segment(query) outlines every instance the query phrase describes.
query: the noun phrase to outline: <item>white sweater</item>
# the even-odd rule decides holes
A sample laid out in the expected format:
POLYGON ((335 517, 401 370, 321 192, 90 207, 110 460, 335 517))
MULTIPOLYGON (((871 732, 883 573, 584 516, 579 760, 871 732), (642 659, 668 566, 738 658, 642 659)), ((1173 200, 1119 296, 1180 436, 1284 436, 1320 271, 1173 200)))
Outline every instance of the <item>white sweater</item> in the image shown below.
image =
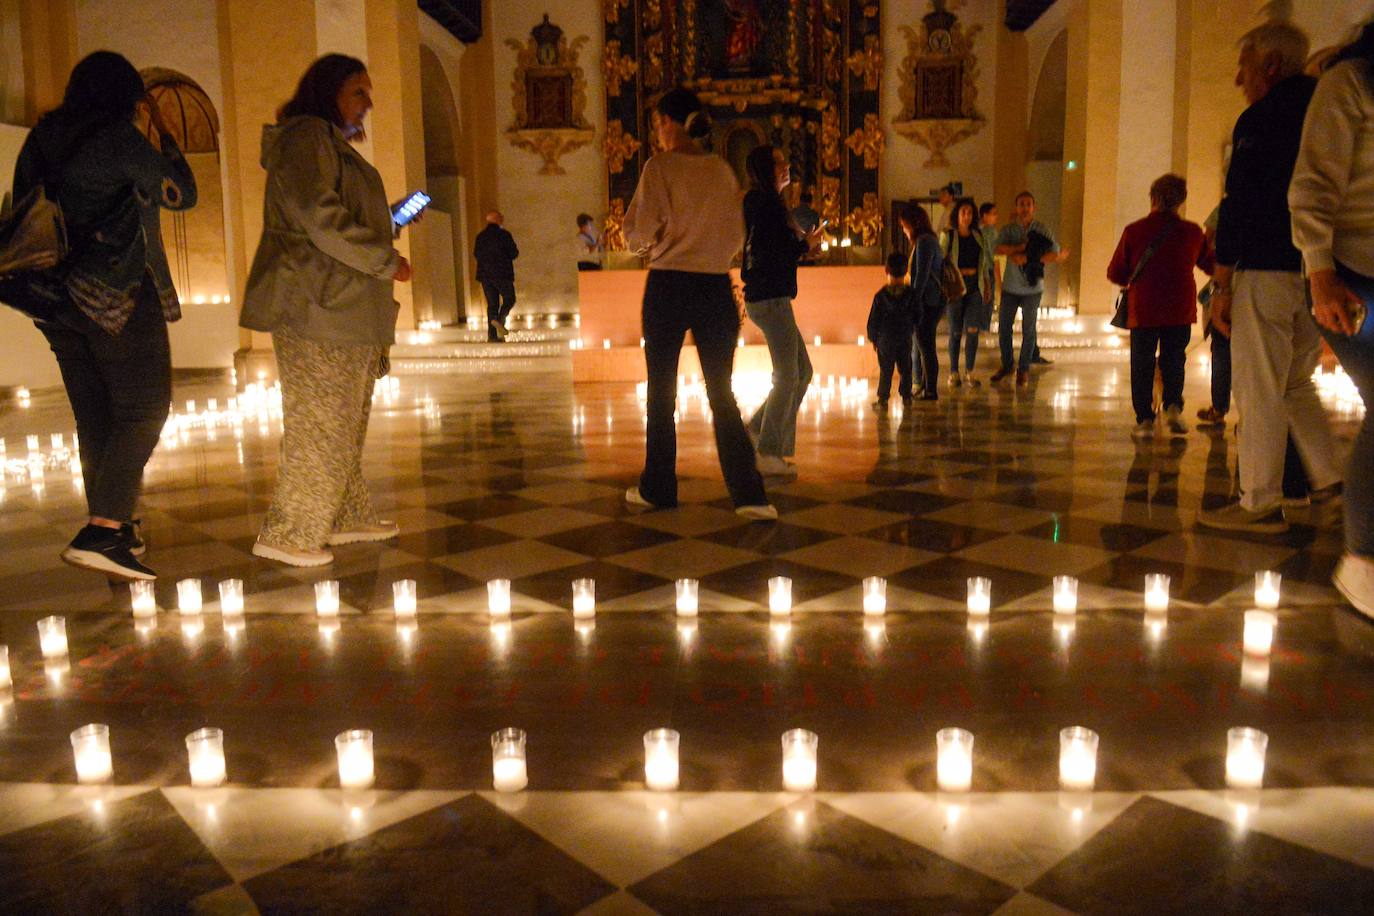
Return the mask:
POLYGON ((649 255, 649 268, 711 274, 726 274, 745 240, 741 196, 734 173, 725 161, 716 155, 661 151, 646 162, 634 197, 625 215, 624 230, 628 247, 636 253, 649 255))
POLYGON ((1308 273, 1332 268, 1334 259, 1364 276, 1374 276, 1374 95, 1369 64, 1354 60, 1338 64, 1321 77, 1306 116, 1300 150, 1289 190, 1294 245, 1301 251, 1308 273))

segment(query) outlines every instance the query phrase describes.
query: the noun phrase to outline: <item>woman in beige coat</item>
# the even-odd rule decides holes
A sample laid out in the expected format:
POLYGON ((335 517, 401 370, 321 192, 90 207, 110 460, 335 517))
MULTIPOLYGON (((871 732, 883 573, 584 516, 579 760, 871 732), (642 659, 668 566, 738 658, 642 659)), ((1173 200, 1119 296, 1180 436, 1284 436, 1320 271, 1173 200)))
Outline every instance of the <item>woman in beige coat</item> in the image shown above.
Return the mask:
POLYGON ((252 553, 293 566, 320 566, 333 562, 330 546, 395 537, 397 526, 377 520, 360 465, 375 380, 385 375, 397 312, 391 284, 410 280, 410 265, 393 247, 394 224, 379 172, 350 145, 363 137, 363 121, 372 104, 370 80, 362 61, 333 53, 317 60, 305 73, 293 97, 263 131, 262 163, 267 172, 263 233, 248 280, 240 322, 244 328, 271 333, 282 389, 284 434, 275 496, 252 553))

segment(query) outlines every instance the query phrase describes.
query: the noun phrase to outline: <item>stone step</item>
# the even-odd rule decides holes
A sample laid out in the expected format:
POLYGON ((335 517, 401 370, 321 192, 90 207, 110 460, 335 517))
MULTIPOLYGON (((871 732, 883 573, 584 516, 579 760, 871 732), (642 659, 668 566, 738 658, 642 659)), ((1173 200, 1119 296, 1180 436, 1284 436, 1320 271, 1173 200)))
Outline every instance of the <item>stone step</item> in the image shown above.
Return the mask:
POLYGON ((391 370, 394 375, 400 376, 514 373, 554 373, 571 374, 571 360, 566 351, 561 355, 509 355, 501 357, 468 356, 460 358, 426 357, 402 357, 392 356, 391 370))

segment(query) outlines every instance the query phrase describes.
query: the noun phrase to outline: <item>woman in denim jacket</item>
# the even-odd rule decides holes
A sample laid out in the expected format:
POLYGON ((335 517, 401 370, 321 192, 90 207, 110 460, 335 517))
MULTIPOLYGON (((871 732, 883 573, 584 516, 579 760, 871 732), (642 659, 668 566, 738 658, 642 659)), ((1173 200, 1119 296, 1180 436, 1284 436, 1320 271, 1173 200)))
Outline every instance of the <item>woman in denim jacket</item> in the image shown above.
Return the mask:
POLYGON ((156 574, 137 559, 144 547, 133 520, 145 466, 158 442, 171 404, 171 364, 167 325, 182 315, 161 238, 160 210, 185 210, 196 204, 196 187, 190 168, 165 127, 135 68, 119 54, 100 50, 86 57, 74 68, 61 106, 40 120, 23 145, 16 167, 13 196, 18 200, 42 182, 63 208, 71 249, 61 269, 69 301, 51 320, 37 322, 56 356, 76 421, 89 521, 62 554, 63 561, 120 579, 153 579, 156 574), (158 149, 133 124, 138 109, 146 110, 158 149))

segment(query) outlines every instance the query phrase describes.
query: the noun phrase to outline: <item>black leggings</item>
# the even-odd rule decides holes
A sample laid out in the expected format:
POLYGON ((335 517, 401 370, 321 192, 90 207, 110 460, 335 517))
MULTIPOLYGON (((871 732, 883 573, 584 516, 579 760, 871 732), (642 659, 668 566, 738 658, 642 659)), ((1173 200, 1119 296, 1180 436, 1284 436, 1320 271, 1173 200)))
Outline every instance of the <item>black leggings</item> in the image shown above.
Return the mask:
POLYGON ((925 306, 922 310, 914 329, 913 339, 914 375, 920 385, 923 392, 932 393, 937 392, 939 369, 937 338, 938 325, 944 311, 942 307, 925 306))
POLYGON ((728 275, 661 270, 649 270, 643 302, 642 319, 647 379, 646 459, 640 482, 641 496, 658 507, 677 505, 675 405, 679 359, 685 333, 690 330, 696 345, 712 415, 717 450, 725 482, 736 507, 766 503, 763 481, 755 466, 756 457, 730 386, 740 321, 728 275))

